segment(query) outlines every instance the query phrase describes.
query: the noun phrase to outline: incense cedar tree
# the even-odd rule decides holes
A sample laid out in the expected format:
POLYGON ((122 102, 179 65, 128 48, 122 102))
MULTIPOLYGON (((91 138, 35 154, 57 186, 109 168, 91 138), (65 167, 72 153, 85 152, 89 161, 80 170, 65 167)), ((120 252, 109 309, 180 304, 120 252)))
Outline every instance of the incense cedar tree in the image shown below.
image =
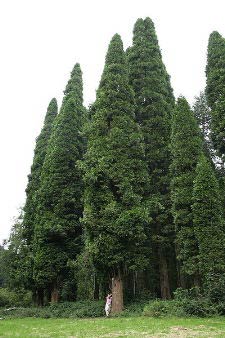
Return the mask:
POLYGON ((171 167, 172 179, 171 183, 172 189, 172 209, 176 235, 176 252, 178 261, 179 283, 182 287, 186 286, 187 275, 191 276, 191 285, 198 283, 198 277, 199 273, 198 268, 198 245, 194 231, 193 220, 192 207, 193 181, 195 177, 195 172, 198 159, 202 151, 202 139, 197 121, 186 100, 184 97, 178 97, 176 108, 172 122, 172 131, 171 142, 172 160, 171 167))
POLYGON ((35 217, 36 213, 37 197, 37 192, 39 188, 40 183, 40 179, 43 165, 47 151, 48 144, 52 131, 53 123, 58 111, 57 102, 54 97, 49 104, 45 118, 43 127, 40 134, 36 140, 36 146, 34 151, 34 155, 33 162, 30 175, 28 177, 28 183, 26 191, 27 196, 26 203, 24 208, 23 227, 23 236, 26 243, 28 245, 32 244, 33 239, 34 225, 35 217))
POLYGON ((225 121, 225 66, 225 40, 218 32, 214 31, 211 34, 209 38, 207 59, 206 74, 207 79, 206 92, 208 104, 211 109, 211 136, 213 143, 218 155, 222 158, 223 164, 225 160, 225 121))
POLYGON ((67 263, 69 259, 75 259, 80 250, 81 244, 81 227, 80 220, 83 210, 82 200, 83 186, 81 173, 77 163, 82 158, 83 154, 82 123, 85 112, 83 105, 83 92, 82 73, 79 64, 75 64, 71 77, 66 87, 61 109, 56 119, 49 145, 42 172, 38 197, 38 215, 35 226, 34 265, 34 279, 39 288, 43 290, 51 290, 51 301, 57 301, 59 294, 59 286, 62 285, 68 273, 68 268, 67 263))
POLYGON ((164 299, 171 297, 168 270, 169 258, 173 257, 173 235, 171 209, 169 167, 171 158, 169 149, 171 124, 171 118, 175 103, 169 76, 163 63, 154 25, 150 18, 138 19, 134 27, 133 34, 133 45, 129 48, 127 52, 129 63, 129 73, 130 83, 134 90, 136 107, 135 111, 137 120, 140 126, 144 137, 145 155, 145 159, 151 184, 146 197, 151 199, 153 222, 152 226, 153 230, 151 238, 154 244, 154 257, 152 257, 152 265, 159 265, 156 269, 159 276, 161 295, 164 299), (168 258, 168 250, 171 254, 168 258))
MULTIPOLYGON (((26 190, 26 194, 27 196, 23 214, 20 232, 20 236, 21 240, 19 254, 17 254, 20 263, 17 265, 18 275, 21 271, 21 279, 26 288, 32 290, 34 300, 36 303, 36 289, 33 277, 33 245, 34 235, 35 219, 37 215, 37 209, 38 193, 41 175, 49 141, 52 131, 54 122, 57 115, 58 109, 57 102, 54 97, 49 104, 44 121, 44 125, 39 135, 36 140, 36 146, 35 146, 33 162, 30 175, 28 177, 28 184, 26 190)), ((11 242, 11 248, 13 245, 11 242)))
POLYGON ((123 277, 126 271, 142 268, 146 265, 145 245, 146 237, 146 228, 149 223, 149 212, 147 204, 142 201, 148 181, 147 169, 144 160, 144 153, 143 138, 138 125, 135 121, 134 102, 134 94, 129 84, 127 62, 120 36, 116 34, 112 39, 109 45, 104 68, 94 107, 88 138, 87 152, 83 166, 85 187, 84 212, 84 223, 88 239, 87 244, 92 255, 95 266, 102 271, 106 271, 112 277, 113 307, 112 312, 120 312, 123 307, 123 277))
POLYGON ((217 180, 213 169, 206 157, 202 155, 198 163, 196 171, 196 176, 194 180, 193 199, 193 203, 192 207, 193 213, 193 222, 195 235, 198 241, 199 255, 199 270, 204 280, 208 274, 223 272, 225 272, 225 243, 224 222, 222 212, 222 207, 218 181, 217 180))

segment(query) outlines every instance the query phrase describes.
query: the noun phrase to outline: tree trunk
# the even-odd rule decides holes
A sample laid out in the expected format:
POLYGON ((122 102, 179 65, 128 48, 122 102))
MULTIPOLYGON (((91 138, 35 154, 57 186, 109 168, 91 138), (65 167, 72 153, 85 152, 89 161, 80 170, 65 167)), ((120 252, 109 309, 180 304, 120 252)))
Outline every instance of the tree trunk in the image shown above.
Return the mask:
POLYGON ((33 289, 35 290, 32 290, 32 302, 36 307, 37 305, 37 289, 33 289))
POLYGON ((201 285, 200 277, 198 273, 197 272, 194 276, 193 283, 195 288, 196 287, 200 287, 201 285))
POLYGON ((136 270, 133 274, 133 296, 136 297, 137 289, 137 278, 138 274, 136 270))
POLYGON ((112 307, 111 312, 114 313, 118 313, 122 311, 123 309, 123 282, 121 276, 114 276, 116 277, 112 278, 112 307))
POLYGON ((51 301, 51 290, 49 286, 46 291, 46 298, 48 305, 51 301))
POLYGON ((186 287, 186 279, 184 274, 181 270, 181 264, 179 260, 177 259, 178 255, 178 248, 176 244, 175 245, 176 258, 177 272, 177 286, 182 288, 185 289, 186 287))
POLYGON ((59 300, 59 293, 57 285, 55 284, 53 287, 52 291, 51 289, 51 303, 57 303, 59 300))
POLYGON ((94 276, 94 300, 99 300, 100 288, 99 284, 96 277, 96 273, 94 276))
POLYGON ((160 279, 160 283, 161 295, 162 299, 171 299, 171 295, 169 282, 168 269, 167 261, 165 256, 163 253, 161 248, 160 247, 158 251, 159 255, 159 261, 160 279))
POLYGON ((44 290, 42 288, 38 288, 37 291, 37 306, 38 306, 42 307, 44 304, 44 290))

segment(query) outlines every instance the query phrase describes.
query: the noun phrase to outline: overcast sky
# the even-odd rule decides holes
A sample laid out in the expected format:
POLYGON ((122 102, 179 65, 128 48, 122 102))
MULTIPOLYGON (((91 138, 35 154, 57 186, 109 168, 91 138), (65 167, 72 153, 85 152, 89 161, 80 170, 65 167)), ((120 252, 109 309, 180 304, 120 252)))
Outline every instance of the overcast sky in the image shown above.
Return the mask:
POLYGON ((184 94, 191 104, 194 98, 205 86, 205 70, 207 45, 209 34, 215 29, 225 36, 225 1, 183 0, 101 0, 0 0, 0 91, 1 95, 0 126, 0 152, 1 156, 0 175, 0 242, 9 236, 10 229, 13 223, 13 217, 18 216, 18 208, 24 205, 27 179, 32 162, 35 139, 40 132, 48 104, 52 97, 56 97, 60 104, 62 99, 62 93, 69 78, 71 70, 76 62, 80 62, 83 72, 85 105, 93 102, 103 67, 108 44, 112 36, 117 32, 121 35, 126 49, 131 44, 133 26, 137 18, 149 16, 154 21, 164 62, 170 75, 175 95, 184 94))

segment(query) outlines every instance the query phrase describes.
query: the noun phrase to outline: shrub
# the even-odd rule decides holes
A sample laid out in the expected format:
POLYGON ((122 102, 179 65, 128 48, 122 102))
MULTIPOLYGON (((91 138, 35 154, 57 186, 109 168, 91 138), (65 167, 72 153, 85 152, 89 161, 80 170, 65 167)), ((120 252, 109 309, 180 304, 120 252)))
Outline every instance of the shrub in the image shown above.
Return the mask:
POLYGON ((207 317, 220 314, 219 313, 218 308, 219 307, 212 303, 210 299, 203 295, 201 293, 199 288, 195 287, 195 288, 188 289, 184 289, 178 288, 174 293, 174 297, 175 301, 177 304, 177 306, 181 308, 184 315, 189 316, 207 317))
POLYGON ((8 317, 13 318, 34 317, 43 318, 76 318, 95 317, 99 317, 104 315, 104 301, 79 301, 77 302, 67 302, 51 304, 51 305, 43 307, 36 307, 24 308, 20 307, 16 308, 12 308, 11 310, 1 309, 0 312, 0 317, 4 318, 8 317))
POLYGON ((211 273, 206 276, 206 280, 204 285, 205 293, 206 297, 213 303, 216 303, 221 302, 225 303, 225 274, 221 274, 211 273))
POLYGON ((151 317, 160 317, 172 315, 177 315, 176 303, 173 301, 168 301, 162 300, 156 299, 158 300, 151 301, 145 306, 143 311, 143 315, 151 317))
POLYGON ((146 300, 145 302, 141 301, 137 301, 135 302, 129 303, 125 305, 124 310, 124 311, 116 315, 112 315, 114 316, 121 317, 131 317, 138 316, 142 315, 144 307, 146 306, 146 300))
POLYGON ((0 288, 0 307, 9 306, 7 307, 18 306, 30 306, 32 302, 32 300, 31 293, 26 291, 22 290, 13 291, 6 288, 0 288))

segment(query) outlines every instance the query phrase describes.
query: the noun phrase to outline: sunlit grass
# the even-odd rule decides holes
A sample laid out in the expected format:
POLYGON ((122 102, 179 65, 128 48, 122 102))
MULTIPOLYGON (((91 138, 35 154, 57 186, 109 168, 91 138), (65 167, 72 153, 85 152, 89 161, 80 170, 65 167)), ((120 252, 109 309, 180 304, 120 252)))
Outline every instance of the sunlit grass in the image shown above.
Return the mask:
POLYGON ((128 318, 111 318, 81 319, 42 319, 38 318, 12 319, 4 319, 0 321, 0 337, 19 337, 23 338, 32 337, 56 337, 61 338, 65 337, 72 338, 80 338, 85 337, 89 338, 106 337, 131 337, 135 338, 142 337, 194 337, 225 337, 225 317, 203 319, 197 318, 164 318, 130 317, 128 318))

